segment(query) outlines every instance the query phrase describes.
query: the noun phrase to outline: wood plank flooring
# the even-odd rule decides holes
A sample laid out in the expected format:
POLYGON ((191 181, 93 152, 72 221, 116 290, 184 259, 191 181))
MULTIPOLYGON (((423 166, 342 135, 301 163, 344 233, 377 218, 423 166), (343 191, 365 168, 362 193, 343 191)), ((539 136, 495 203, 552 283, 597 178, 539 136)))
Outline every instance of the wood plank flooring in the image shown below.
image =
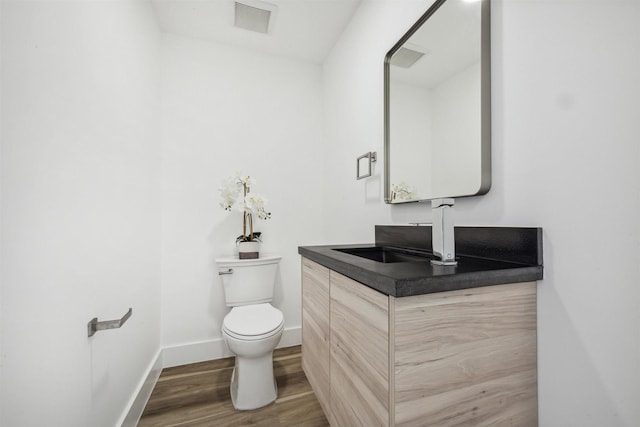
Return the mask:
POLYGON ((169 368, 163 370, 138 425, 140 427, 156 426, 169 427, 187 426, 191 427, 240 426, 264 426, 275 427, 298 426, 317 427, 329 425, 301 367, 301 356, 300 345, 274 350, 274 369, 278 386, 278 398, 274 403, 263 408, 250 411, 237 411, 233 408, 229 392, 229 386, 235 358, 228 358, 169 368))

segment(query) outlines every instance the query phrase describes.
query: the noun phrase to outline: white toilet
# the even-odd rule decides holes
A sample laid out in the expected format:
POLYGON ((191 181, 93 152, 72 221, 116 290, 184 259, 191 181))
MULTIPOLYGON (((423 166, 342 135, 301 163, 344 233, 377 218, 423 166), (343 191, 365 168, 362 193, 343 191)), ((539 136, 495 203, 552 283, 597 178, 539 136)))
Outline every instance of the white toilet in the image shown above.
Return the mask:
POLYGON ((281 256, 263 256, 257 259, 220 258, 216 260, 224 287, 226 305, 233 307, 223 320, 222 334, 230 350, 236 356, 230 389, 233 406, 239 410, 249 410, 266 406, 277 398, 277 388, 273 368, 272 353, 280 341, 284 327, 283 313, 271 305, 277 269, 281 256))

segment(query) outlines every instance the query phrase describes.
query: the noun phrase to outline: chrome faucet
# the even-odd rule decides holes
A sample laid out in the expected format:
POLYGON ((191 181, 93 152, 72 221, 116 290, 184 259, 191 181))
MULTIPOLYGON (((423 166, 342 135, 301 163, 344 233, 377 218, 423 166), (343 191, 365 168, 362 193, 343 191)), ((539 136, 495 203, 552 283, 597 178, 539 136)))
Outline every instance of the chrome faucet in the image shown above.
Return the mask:
POLYGON ((453 215, 454 198, 444 198, 442 199, 435 199, 431 200, 432 208, 432 241, 433 253, 438 259, 431 260, 431 264, 438 265, 450 266, 458 264, 455 260, 455 241, 453 215))

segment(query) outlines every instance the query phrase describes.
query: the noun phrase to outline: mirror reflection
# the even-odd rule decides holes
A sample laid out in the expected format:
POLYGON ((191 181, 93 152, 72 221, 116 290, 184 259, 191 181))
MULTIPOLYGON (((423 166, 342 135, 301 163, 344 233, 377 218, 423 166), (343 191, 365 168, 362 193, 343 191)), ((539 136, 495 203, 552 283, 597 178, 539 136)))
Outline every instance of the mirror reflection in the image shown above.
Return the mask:
POLYGON ((490 114, 489 1, 443 0, 436 2, 389 52, 385 60, 385 202, 390 203, 401 203, 447 197, 458 197, 485 194, 490 188, 490 114))

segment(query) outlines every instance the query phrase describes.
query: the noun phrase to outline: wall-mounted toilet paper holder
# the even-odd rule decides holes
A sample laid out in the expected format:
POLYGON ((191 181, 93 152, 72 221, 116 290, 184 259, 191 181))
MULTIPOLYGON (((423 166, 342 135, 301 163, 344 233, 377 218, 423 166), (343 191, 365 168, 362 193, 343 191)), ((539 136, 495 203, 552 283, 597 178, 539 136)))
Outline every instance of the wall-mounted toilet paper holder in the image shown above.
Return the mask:
POLYGON ((97 331, 120 328, 129 318, 132 314, 132 308, 129 308, 126 314, 120 319, 111 320, 107 321, 98 321, 97 317, 89 321, 88 326, 88 337, 93 336, 97 331))

